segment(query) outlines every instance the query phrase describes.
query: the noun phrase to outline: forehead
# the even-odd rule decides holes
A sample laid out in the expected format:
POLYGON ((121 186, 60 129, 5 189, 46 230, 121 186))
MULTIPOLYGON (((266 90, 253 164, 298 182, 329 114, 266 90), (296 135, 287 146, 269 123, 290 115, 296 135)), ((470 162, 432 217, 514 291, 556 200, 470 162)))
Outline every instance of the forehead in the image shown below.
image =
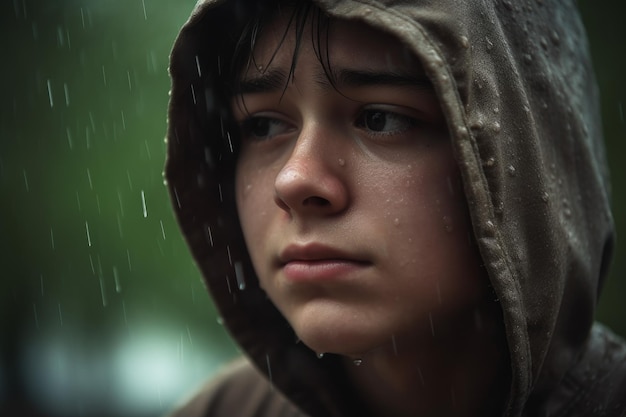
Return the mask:
POLYGON ((290 10, 282 10, 262 29, 252 51, 254 66, 258 69, 265 69, 269 66, 281 66, 295 64, 294 57, 297 49, 297 56, 316 56, 319 60, 333 66, 362 67, 379 70, 398 70, 419 74, 423 73, 420 62, 400 40, 390 34, 359 21, 330 18, 327 25, 319 25, 318 19, 309 17, 304 23, 296 24, 290 10))

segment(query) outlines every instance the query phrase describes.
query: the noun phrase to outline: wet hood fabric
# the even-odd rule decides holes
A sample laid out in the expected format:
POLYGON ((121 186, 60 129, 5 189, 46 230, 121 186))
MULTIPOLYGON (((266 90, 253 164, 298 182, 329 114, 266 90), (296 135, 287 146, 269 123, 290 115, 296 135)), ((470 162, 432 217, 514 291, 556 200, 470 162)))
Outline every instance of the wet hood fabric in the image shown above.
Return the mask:
MULTIPOLYGON (((462 176, 476 240, 503 313, 511 364, 511 385, 506 415, 519 416, 531 405, 546 414, 544 400, 590 347, 594 310, 612 252, 613 222, 609 205, 610 193, 596 87, 584 31, 573 1, 542 0, 334 1, 315 1, 328 15, 356 19, 393 34, 407 45, 422 62, 440 100, 462 176)), ((171 57, 172 85, 169 118, 166 177, 179 223, 229 332, 270 382, 310 415, 349 415, 347 401, 339 396, 343 380, 331 358, 320 360, 296 339, 292 330, 260 289, 245 248, 235 209, 233 168, 237 152, 226 96, 219 84, 233 48, 229 33, 240 17, 253 12, 262 2, 226 1, 200 1, 177 39, 171 57)))

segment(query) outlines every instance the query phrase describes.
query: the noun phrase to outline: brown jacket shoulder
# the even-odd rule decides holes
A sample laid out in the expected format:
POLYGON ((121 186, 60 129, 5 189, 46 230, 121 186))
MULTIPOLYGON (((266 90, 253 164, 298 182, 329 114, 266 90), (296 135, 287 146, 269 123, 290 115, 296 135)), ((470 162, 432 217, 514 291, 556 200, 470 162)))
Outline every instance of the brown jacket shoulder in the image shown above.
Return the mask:
POLYGON ((170 417, 265 417, 308 417, 286 399, 279 391, 244 358, 240 358, 229 364, 214 378, 206 384, 190 399, 168 416, 170 417))

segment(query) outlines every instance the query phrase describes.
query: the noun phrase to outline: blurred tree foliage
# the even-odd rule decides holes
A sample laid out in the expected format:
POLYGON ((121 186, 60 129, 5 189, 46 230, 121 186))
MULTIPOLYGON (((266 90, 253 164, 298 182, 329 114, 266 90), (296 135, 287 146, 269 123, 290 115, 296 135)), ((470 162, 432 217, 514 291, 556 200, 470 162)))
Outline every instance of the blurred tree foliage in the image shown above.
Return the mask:
MULTIPOLYGON (((0 86, 0 273, 3 281, 0 296, 0 408, 22 406, 22 415, 52 413, 63 415, 156 415, 168 408, 176 396, 195 385, 235 351, 215 317, 215 313, 174 221, 162 177, 169 82, 166 69, 169 50, 178 30, 190 12, 194 1, 138 0, 6 0, 0 6, 3 53, 0 86), (138 407, 131 412, 116 385, 111 352, 156 332, 160 334, 155 344, 163 343, 186 371, 178 390, 161 391, 148 398, 158 407, 138 407), (59 384, 59 378, 81 395, 61 391, 63 387, 36 388, 33 378, 43 384, 59 384), (58 379, 44 377, 50 366, 58 379)), ((625 135, 626 58, 622 52, 626 36, 626 26, 621 22, 625 6, 615 0, 604 2, 602 8, 590 0, 578 2, 589 31, 594 61, 603 97, 603 115, 614 190, 614 210, 620 237, 626 233, 626 169, 619 159, 626 154, 625 135)), ((598 318, 626 336, 626 307, 620 298, 626 291, 626 258, 620 245, 599 309, 598 318)))

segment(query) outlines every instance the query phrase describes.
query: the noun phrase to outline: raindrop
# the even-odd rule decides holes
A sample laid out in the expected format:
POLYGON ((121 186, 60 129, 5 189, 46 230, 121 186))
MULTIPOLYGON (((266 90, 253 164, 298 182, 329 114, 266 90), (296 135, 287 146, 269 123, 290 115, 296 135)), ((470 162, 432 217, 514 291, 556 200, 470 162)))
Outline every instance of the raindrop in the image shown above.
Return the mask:
POLYGON ((513 165, 509 165, 507 169, 507 171, 510 177, 512 177, 516 176, 516 169, 513 165))
POLYGON ((43 274, 41 274, 40 277, 40 286, 42 298, 44 295, 44 285, 43 274))
POLYGON ((66 107, 69 107, 70 102, 69 95, 68 87, 67 83, 64 83, 64 89, 65 99, 66 107))
POLYGON ((106 66, 102 65, 102 72, 103 82, 106 87, 107 83, 105 67, 106 66))
POLYGON ((226 132, 227 137, 229 146, 230 152, 233 153, 233 146, 230 133, 228 132, 226 132))
POLYGON ((125 132, 126 128, 125 115, 123 110, 120 111, 121 115, 122 127, 125 132))
POLYGON ((63 47, 64 45, 64 40, 63 31, 61 26, 57 26, 57 40, 58 46, 63 47))
POLYGON ((114 266, 113 269, 113 273, 115 285, 115 288, 117 293, 121 293, 122 289, 121 285, 118 271, 117 267, 114 266))
POLYGON ((73 148, 73 143, 71 135, 71 132, 69 128, 70 127, 66 128, 67 137, 69 149, 72 150, 73 148))
POLYGON ((189 340, 190 345, 193 346, 193 343, 191 334, 190 329, 188 324, 186 327, 189 340))
POLYGON ((85 19, 84 12, 83 8, 80 8, 81 20, 83 29, 85 29, 85 19))
POLYGON ((55 248, 54 233, 52 228, 50 228, 50 232, 51 246, 54 251, 55 248))
POLYGON ((461 36, 460 38, 461 44, 463 47, 464 48, 469 48, 469 39, 465 36, 461 36))
POLYGON ((144 141, 147 155, 148 160, 151 160, 151 154, 147 139, 144 141))
POLYGON ((544 192, 541 197, 541 198, 544 203, 548 203, 549 201, 549 194, 546 192, 544 192))
POLYGON ((217 323, 220 325, 224 325, 224 321, 223 317, 219 316, 216 319, 217 323))
POLYGON ((394 221, 394 226, 396 226, 396 227, 400 226, 400 222, 401 223, 399 218, 395 218, 394 221))
POLYGON ((121 193, 119 189, 117 189, 118 202, 119 202, 121 216, 124 217, 124 208, 123 204, 122 197, 121 193))
POLYGON ((198 54, 197 56, 196 54, 195 59, 198 75, 200 77, 202 77, 202 73, 198 54))
POLYGON ((488 38, 486 38, 487 50, 490 51, 493 49, 494 45, 492 41, 488 38))
POLYGON ((164 225, 162 220, 160 220, 160 225, 163 238, 164 241, 166 238, 165 230, 164 229, 164 225))
POLYGON ((490 167, 494 166, 495 162, 495 158, 491 157, 486 161, 485 165, 488 167, 490 167))
POLYGON ((127 78, 128 82, 129 92, 132 92, 132 87, 130 71, 127 71, 127 78))
POLYGON ((567 199, 563 199, 564 215, 569 218, 570 217, 572 213, 569 203, 567 199))
POLYGON ((26 191, 29 192, 29 185, 26 171, 24 168, 23 172, 23 176, 25 184, 26 191))
POLYGON ((142 4, 143 10, 144 20, 147 20, 147 16, 146 9, 145 0, 142 0, 142 4))
POLYGON ((236 261, 234 264, 236 279, 238 286, 239 290, 244 290, 246 287, 245 279, 243 271, 243 267, 241 261, 236 261))
POLYGON ((524 63, 528 65, 532 63, 533 59, 532 55, 530 54, 525 54, 524 53, 523 58, 524 63))
MULTIPOLYGON (((92 245, 90 234, 89 226, 87 221, 85 221, 86 234, 88 242, 88 246, 91 247, 92 245)), ((92 268, 93 270, 93 265, 92 268)))
POLYGON ((191 89, 192 97, 194 105, 198 104, 197 103, 196 95, 195 93, 195 89, 193 84, 192 83, 190 87, 191 89))
POLYGON ((446 231, 447 232, 451 233, 454 229, 452 219, 448 216, 443 216, 443 224, 446 231))
POLYGON ((131 258, 129 249, 127 249, 127 259, 129 271, 132 271, 131 258))
POLYGON ((359 366, 363 363, 363 360, 358 358, 353 360, 354 365, 359 366))
POLYGON ((209 242, 212 248, 214 245, 214 243, 212 233, 210 226, 208 226, 207 229, 208 236, 209 240, 209 242))
POLYGON ((560 38, 558 34, 554 29, 550 34, 550 36, 552 41, 555 45, 559 45, 560 43, 560 38))
POLYGON ((118 213, 116 213, 116 218, 118 227, 118 231, 121 239, 123 239, 123 233, 121 221, 120 217, 118 213))
POLYGON ((499 122, 495 122, 493 125, 493 130, 497 133, 499 133, 501 130, 501 126, 499 122))
POLYGON ((60 325, 63 326, 63 318, 61 309, 61 305, 62 304, 58 303, 58 310, 60 322, 60 325))
POLYGON ((266 354, 266 361, 268 374, 268 378, 271 385, 271 389, 273 390, 273 381, 271 369, 270 360, 269 355, 266 354))
POLYGON ((322 352, 318 353, 316 355, 318 359, 322 359, 324 357, 324 353, 322 352))
POLYGON ((90 189, 93 190, 93 185, 91 176, 89 168, 87 168, 87 175, 90 189))
POLYGON ((126 301, 122 300, 122 304, 123 316, 124 322, 126 326, 127 328, 128 326, 127 313, 126 311, 125 302, 126 301))
POLYGON ((107 306, 107 302, 105 290, 104 285, 104 280, 102 275, 100 275, 99 278, 100 287, 102 303, 103 307, 105 307, 107 306))
POLYGON ((344 159, 340 158, 339 157, 338 162, 339 166, 344 167, 346 163, 344 159))
POLYGON ((54 106, 54 102, 52 92, 51 83, 50 79, 47 79, 47 87, 49 102, 51 108, 55 107, 54 106))
POLYGON ((494 223, 490 220, 486 222, 486 225, 488 229, 494 229, 495 227, 494 223))
POLYGON ((392 335, 391 339, 393 352, 394 352, 394 356, 398 356, 398 352, 397 347, 395 335, 392 335))
POLYGON ((141 199, 142 203, 143 217, 146 218, 147 218, 148 214, 147 212, 147 208, 145 196, 144 190, 141 190, 141 199))

